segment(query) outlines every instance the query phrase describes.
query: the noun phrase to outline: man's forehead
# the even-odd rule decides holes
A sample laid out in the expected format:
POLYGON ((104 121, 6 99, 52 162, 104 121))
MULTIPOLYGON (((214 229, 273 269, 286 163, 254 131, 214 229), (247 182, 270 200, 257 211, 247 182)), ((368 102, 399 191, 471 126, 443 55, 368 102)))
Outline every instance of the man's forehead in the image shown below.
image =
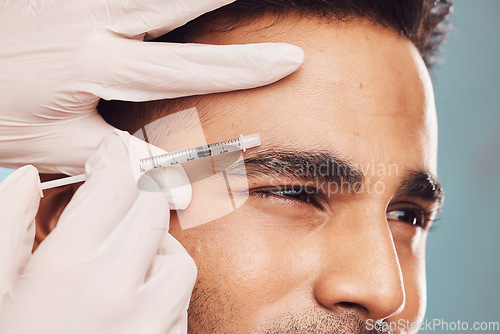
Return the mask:
POLYGON ((207 111, 211 122, 203 122, 208 143, 248 134, 258 133, 264 138, 263 147, 271 148, 275 147, 292 148, 297 151, 334 151, 357 164, 382 163, 388 165, 395 163, 402 168, 423 169, 435 172, 431 163, 435 150, 433 135, 422 120, 415 120, 399 115, 383 116, 371 114, 365 115, 361 112, 355 111, 355 116, 346 111, 341 111, 328 105, 313 107, 305 101, 293 101, 288 97, 283 97, 283 101, 266 102, 262 99, 249 102, 251 97, 245 98, 231 100, 235 104, 228 108, 223 99, 214 102, 214 107, 207 111))
POLYGON ((418 52, 412 44, 390 31, 368 22, 359 22, 336 24, 288 15, 278 20, 268 17, 225 33, 206 33, 196 42, 222 44, 265 42, 286 42, 295 44, 305 49, 306 63, 296 73, 274 84, 255 89, 214 95, 193 99, 196 105, 187 105, 199 108, 208 143, 234 137, 240 134, 259 133, 263 136, 276 136, 289 143, 304 144, 310 147, 318 146, 340 149, 359 161, 376 159, 389 161, 396 151, 402 160, 410 161, 413 167, 424 167, 435 172, 437 140, 436 119, 431 85, 426 68, 418 52))

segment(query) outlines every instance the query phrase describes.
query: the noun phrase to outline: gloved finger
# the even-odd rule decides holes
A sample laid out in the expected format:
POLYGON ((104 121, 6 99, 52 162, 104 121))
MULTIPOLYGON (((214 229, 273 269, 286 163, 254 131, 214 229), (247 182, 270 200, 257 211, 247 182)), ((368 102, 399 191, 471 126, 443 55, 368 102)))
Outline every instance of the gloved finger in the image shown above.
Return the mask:
MULTIPOLYGON (((149 264, 161 242, 164 232, 168 231, 170 210, 169 203, 170 195, 162 193, 146 193, 138 190, 133 176, 131 160, 139 158, 131 155, 128 146, 138 139, 123 131, 115 130, 116 134, 105 137, 100 145, 96 154, 89 159, 87 166, 87 181, 77 192, 59 220, 58 233, 64 233, 64 239, 71 240, 76 237, 86 245, 80 249, 87 250, 97 250, 104 243, 108 244, 110 250, 109 254, 116 259, 116 264, 123 268, 130 268, 143 278, 149 264), (118 258, 124 259, 127 263, 120 265, 118 258)), ((191 188, 178 189, 177 193, 181 199, 175 203, 185 207, 190 200, 191 188)))
MULTIPOLYGON (((117 245, 113 248, 118 253, 112 255, 119 268, 124 268, 123 274, 129 277, 135 276, 137 284, 144 282, 146 272, 163 239, 169 228, 170 209, 180 208, 185 210, 191 199, 191 187, 188 177, 181 166, 175 166, 155 170, 160 172, 154 180, 164 191, 157 193, 140 192, 138 197, 120 224, 106 241, 108 245, 117 245), (170 190, 169 185, 180 184, 184 185, 170 190)), ((118 136, 127 148, 131 159, 132 169, 140 169, 136 164, 137 159, 158 150, 158 155, 166 152, 133 136, 126 132, 115 130, 118 136)))
POLYGON ((18 154, 11 154, 7 145, 0 145, 0 154, 3 166, 9 168, 16 168, 24 164, 27 156, 30 157, 30 163, 39 169, 40 173, 59 173, 69 175, 78 175, 85 172, 84 166, 89 157, 95 152, 99 143, 104 136, 113 132, 114 128, 103 120, 96 112, 82 117, 65 122, 64 127, 60 124, 48 125, 40 125, 37 131, 37 125, 30 125, 33 135, 29 135, 15 127, 11 128, 3 128, 0 137, 0 142, 5 143, 17 142, 20 148, 18 154))
MULTIPOLYGON (((178 310, 187 312, 192 291, 196 281, 197 273, 196 265, 182 245, 171 235, 166 233, 160 248, 149 270, 147 280, 141 292, 140 301, 145 301, 143 309, 165 318, 172 314, 184 314, 178 310)), ((167 329, 165 332, 171 333, 167 329)))
POLYGON ((87 180, 78 190, 62 214, 54 231, 47 237, 46 242, 53 238, 58 238, 60 243, 65 244, 64 250, 78 248, 85 251, 89 249, 95 250, 99 249, 106 239, 126 215, 139 195, 139 191, 134 181, 127 150, 122 141, 115 135, 108 135, 103 138, 96 153, 87 161, 86 170, 87 180))
POLYGON ((252 88, 272 83, 288 75, 298 69, 304 60, 304 51, 300 48, 286 43, 278 44, 270 43, 243 45, 212 45, 161 43, 146 43, 133 40, 125 40, 109 35, 103 35, 96 43, 93 53, 85 60, 88 65, 80 71, 86 84, 80 88, 106 99, 134 101, 145 101, 252 88), (118 57, 101 57, 102 52, 120 55, 118 57))
POLYGON ((10 287, 20 274, 28 262, 30 257, 35 235, 35 228, 34 219, 39 207, 40 197, 40 182, 38 172, 33 166, 25 166, 10 174, 0 185, 0 296, 10 287))
POLYGON ((163 193, 149 193, 141 191, 137 199, 129 209, 125 217, 123 217, 120 223, 106 240, 106 244, 109 249, 107 253, 109 262, 115 267, 114 272, 119 272, 121 277, 127 277, 129 282, 135 286, 138 286, 144 282, 148 269, 156 254, 169 227, 170 211, 168 203, 163 193))
MULTIPOLYGON (((71 176, 75 175, 79 175, 85 172, 85 165, 88 160, 96 151, 101 140, 106 136, 114 133, 115 128, 107 123, 97 112, 95 112, 78 119, 70 120, 65 126, 57 125, 57 130, 51 133, 59 138, 52 138, 52 140, 42 141, 46 144, 44 148, 46 152, 51 146, 53 151, 52 159, 54 162, 52 168, 60 173, 71 176), (59 143, 62 145, 67 142, 67 147, 59 147, 53 143, 59 143), (67 150, 71 150, 72 154, 66 154, 67 150)), ((41 165, 47 166, 46 157, 41 165)), ((41 143, 38 140, 36 147, 40 148, 41 143)))
POLYGON ((192 189, 189 179, 182 166, 178 165, 152 170, 145 174, 140 171, 139 158, 144 158, 153 155, 157 155, 166 154, 167 152, 136 137, 132 136, 127 132, 123 131, 115 130, 115 132, 122 140, 128 151, 133 169, 134 176, 139 188, 143 190, 148 189, 151 191, 163 192, 168 202, 169 209, 186 209, 191 200, 192 194, 192 189), (146 186, 142 182, 142 188, 140 185, 141 181, 148 181, 146 186))
POLYGON ((131 37, 146 33, 151 37, 157 37, 178 27, 205 13, 218 8, 234 1, 235 0, 171 0, 167 1, 163 0, 136 0, 124 2, 120 0, 107 0, 107 7, 110 11, 111 23, 110 29, 121 34, 131 37))

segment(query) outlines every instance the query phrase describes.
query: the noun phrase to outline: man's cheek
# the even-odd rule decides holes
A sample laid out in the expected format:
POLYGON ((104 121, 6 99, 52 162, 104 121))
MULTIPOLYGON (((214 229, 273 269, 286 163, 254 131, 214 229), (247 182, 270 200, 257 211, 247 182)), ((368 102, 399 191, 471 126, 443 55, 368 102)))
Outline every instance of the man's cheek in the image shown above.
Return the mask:
POLYGON ((287 268, 290 264, 289 253, 286 246, 276 236, 276 231, 263 230, 250 220, 251 215, 234 213, 199 227, 183 231, 175 227, 175 216, 172 220, 173 224, 171 232, 183 245, 195 261, 198 267, 198 278, 204 280, 218 280, 220 289, 231 289, 230 293, 244 300, 244 304, 266 303, 279 299, 281 295, 286 294, 284 287, 288 284, 282 281, 284 277, 290 277, 287 268))
POLYGON ((200 229, 205 230, 198 234, 196 252, 201 267, 216 264, 220 271, 220 279, 227 281, 239 286, 240 290, 250 293, 257 291, 267 292, 263 290, 264 284, 268 286, 275 279, 278 259, 280 258, 275 245, 264 232, 248 228, 245 223, 239 219, 222 218, 200 229), (213 225, 221 228, 210 229, 213 225))

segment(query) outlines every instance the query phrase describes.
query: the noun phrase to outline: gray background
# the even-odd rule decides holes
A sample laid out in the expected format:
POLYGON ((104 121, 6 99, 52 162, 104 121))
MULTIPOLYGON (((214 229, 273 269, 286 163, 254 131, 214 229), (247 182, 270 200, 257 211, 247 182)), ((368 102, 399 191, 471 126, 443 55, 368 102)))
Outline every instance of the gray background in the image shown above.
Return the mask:
MULTIPOLYGON (((500 266, 500 176, 500 114, 499 110, 500 86, 500 19, 500 0, 454 0, 455 10, 451 20, 455 27, 443 52, 444 63, 436 68, 433 77, 439 121, 440 137, 439 174, 446 191, 446 203, 440 219, 429 236, 428 247, 428 299, 427 320, 440 319, 447 322, 466 321, 471 327, 474 321, 500 321, 500 290, 499 286, 500 266)), ((440 326, 422 333, 442 332, 440 326)), ((0 171, 0 179, 6 176, 7 170, 0 171)))
MULTIPOLYGON (((446 193, 445 207, 435 230, 429 234, 427 253, 428 305, 426 317, 429 321, 436 318, 446 321, 467 321, 472 326, 473 321, 500 321, 500 189, 500 114, 499 110, 500 90, 500 19, 500 0, 452 0, 456 7, 451 20, 455 27, 442 54, 445 62, 436 68, 433 81, 439 120, 439 175, 444 185, 446 193)), ((422 331, 429 334, 433 331, 422 331)))

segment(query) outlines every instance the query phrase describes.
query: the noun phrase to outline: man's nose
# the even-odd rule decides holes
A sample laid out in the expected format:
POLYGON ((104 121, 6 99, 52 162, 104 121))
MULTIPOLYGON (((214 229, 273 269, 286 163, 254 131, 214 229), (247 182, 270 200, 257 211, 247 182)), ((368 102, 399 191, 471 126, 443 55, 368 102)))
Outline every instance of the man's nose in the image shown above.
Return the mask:
POLYGON ((326 308, 335 313, 341 314, 349 312, 354 312, 364 319, 381 320, 399 312, 404 308, 405 295, 401 269, 390 231, 385 216, 376 218, 372 216, 358 214, 354 215, 350 214, 338 221, 332 222, 326 226, 322 238, 324 248, 321 271, 314 285, 314 294, 317 301, 326 308))

